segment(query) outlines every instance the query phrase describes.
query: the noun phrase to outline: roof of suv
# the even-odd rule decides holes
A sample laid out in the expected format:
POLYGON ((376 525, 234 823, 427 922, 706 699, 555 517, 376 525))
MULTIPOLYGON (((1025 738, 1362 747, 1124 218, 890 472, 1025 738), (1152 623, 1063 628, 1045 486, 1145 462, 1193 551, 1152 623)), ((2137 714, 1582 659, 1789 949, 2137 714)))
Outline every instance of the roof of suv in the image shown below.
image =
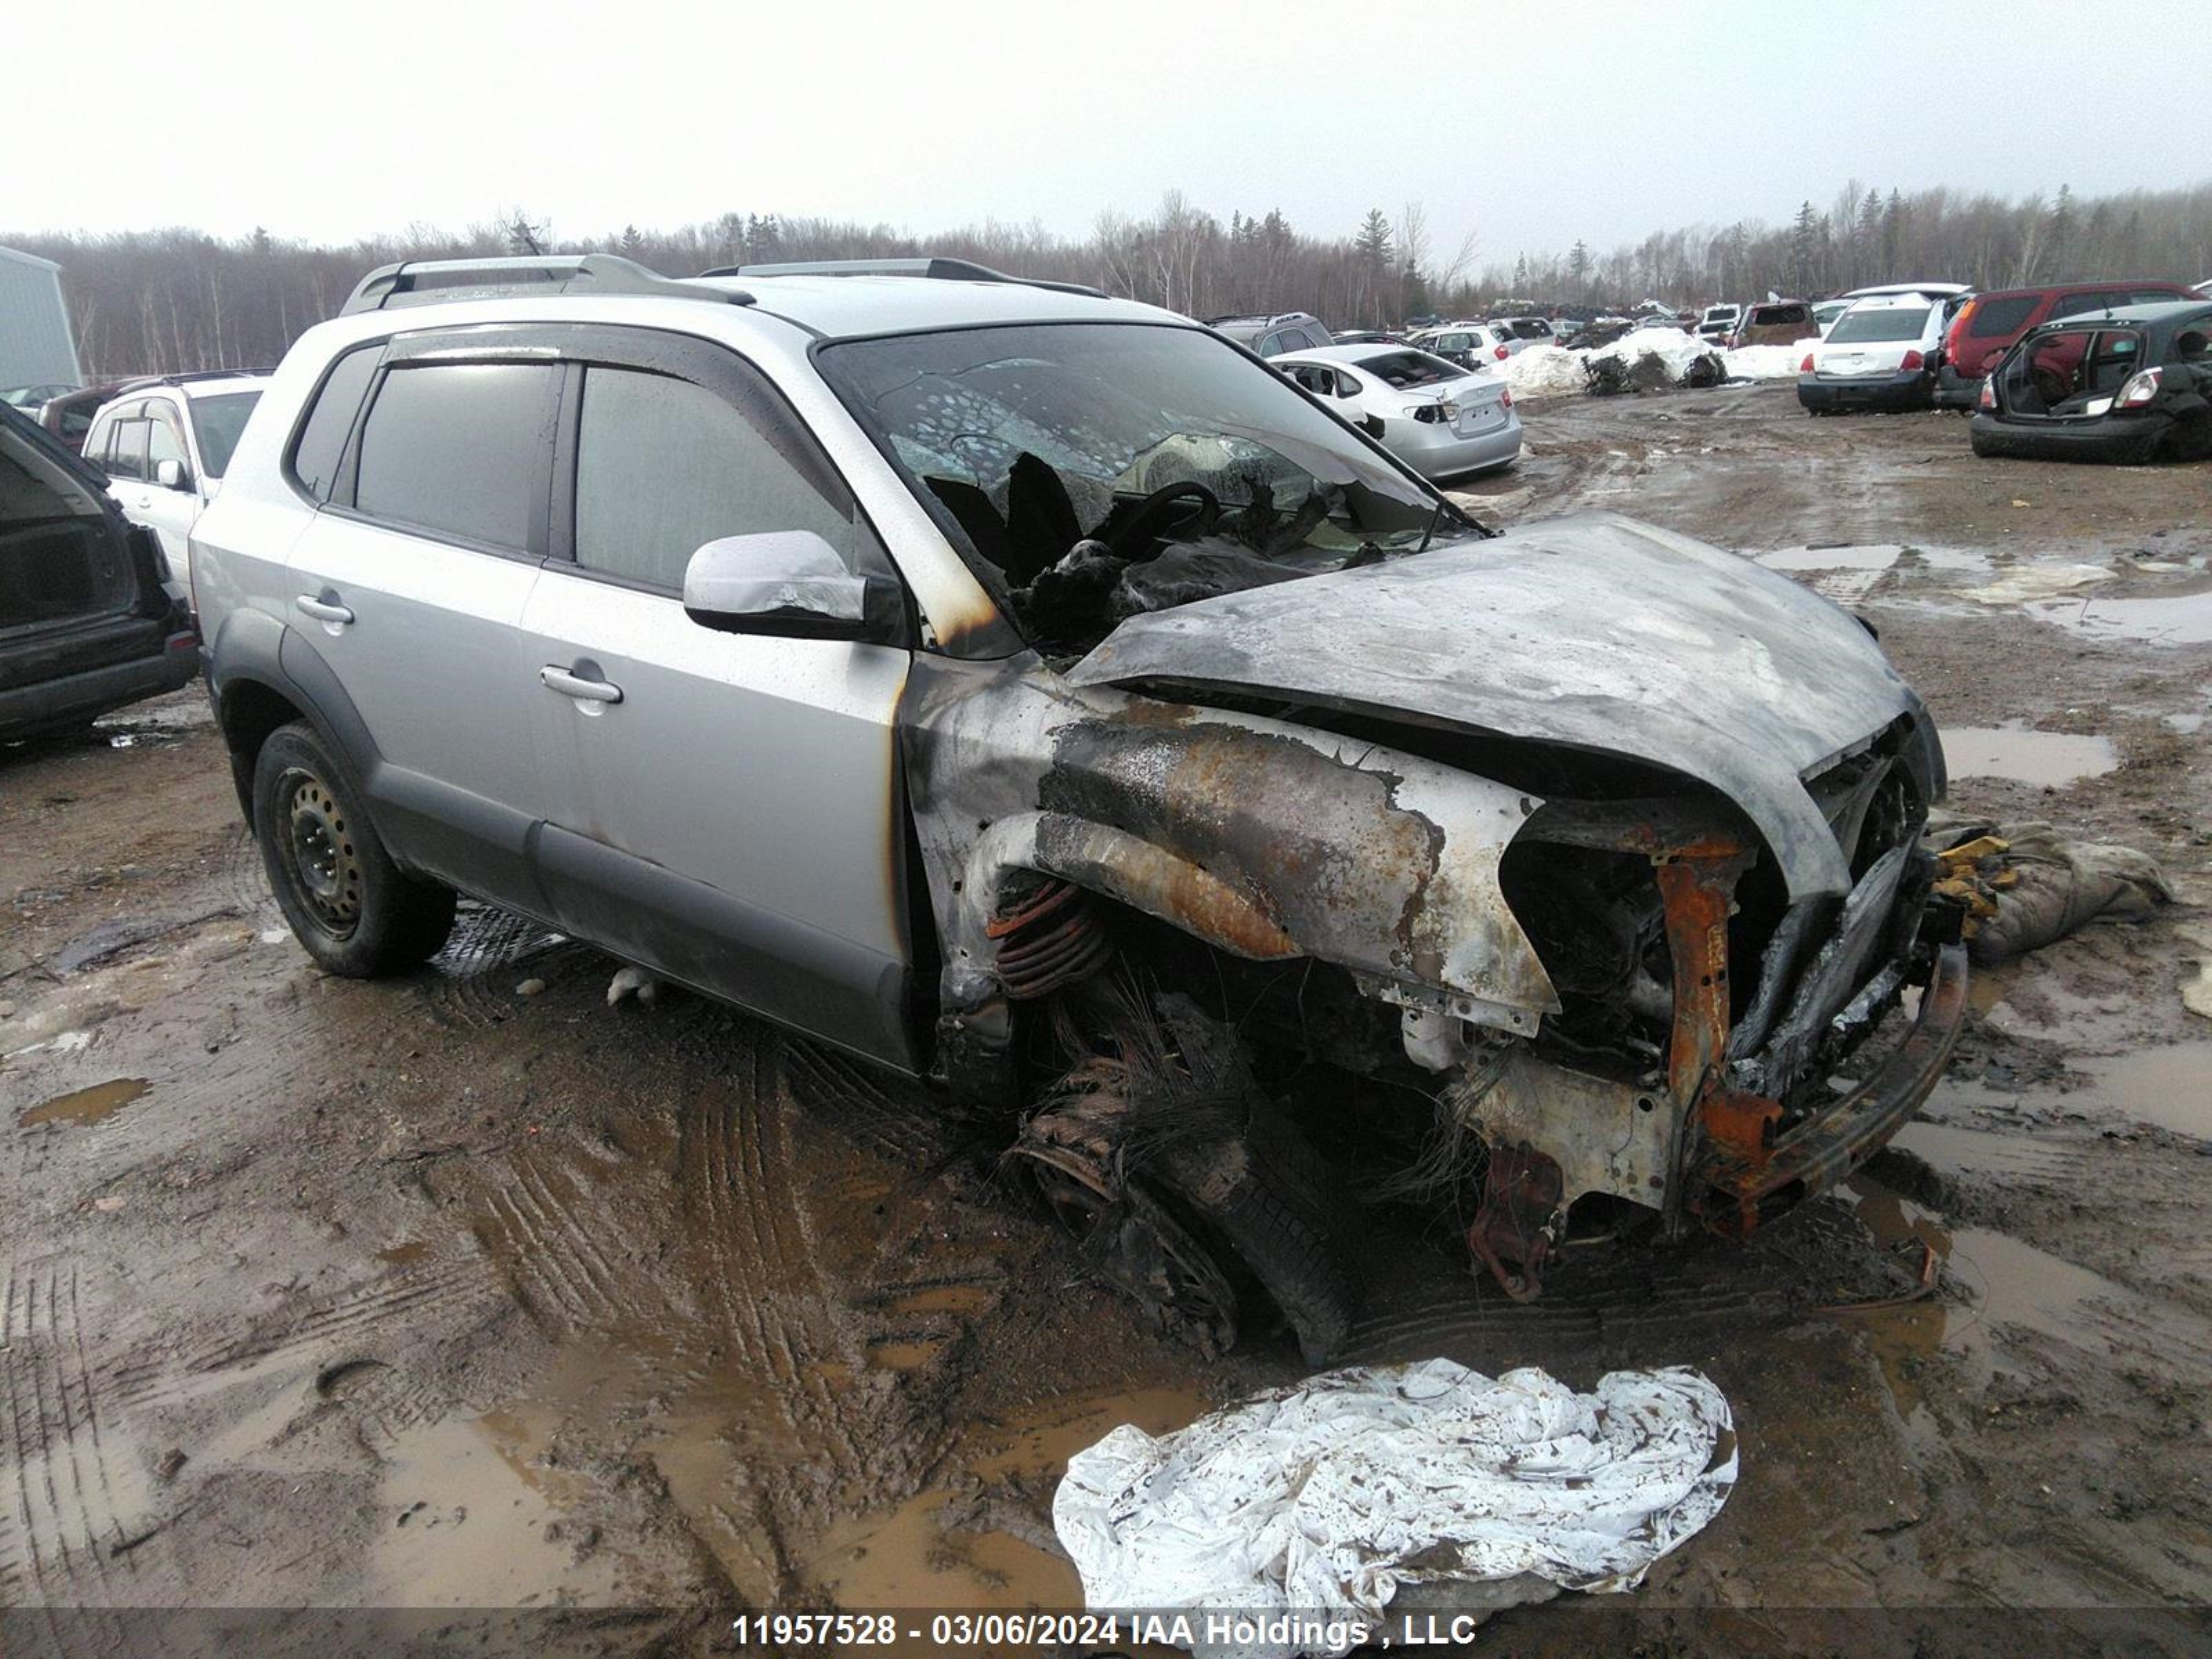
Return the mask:
POLYGON ((207 398, 265 387, 274 372, 271 368, 231 371, 203 371, 175 375, 151 376, 126 380, 106 390, 110 400, 160 391, 172 391, 189 398, 207 398))
POLYGON ((2028 284, 2013 288, 1975 291, 1974 298, 1979 302, 2016 298, 2089 292, 2100 293, 2146 289, 2163 291, 2177 301, 2187 301, 2193 291, 2182 285, 2161 280, 2109 280, 2028 284))
POLYGON ((823 338, 847 338, 942 328, 1023 322, 1103 321, 1191 324, 1188 319, 1134 301, 1098 298, 1013 282, 965 281, 859 274, 848 276, 803 275, 697 278, 697 286, 751 295, 757 311, 780 318, 823 338))
POLYGON ((620 255, 582 254, 398 262, 372 270, 357 285, 333 322, 426 306, 438 306, 447 319, 496 317, 519 301, 536 321, 567 312, 571 298, 593 301, 580 315, 603 315, 601 301, 653 316, 672 300, 686 307, 695 325, 708 310, 761 313, 820 340, 1007 323, 1087 320, 1169 322, 1194 327, 1189 318, 1115 299, 1079 284, 1011 276, 966 260, 935 257, 794 262, 719 268, 696 276, 670 278, 620 255))

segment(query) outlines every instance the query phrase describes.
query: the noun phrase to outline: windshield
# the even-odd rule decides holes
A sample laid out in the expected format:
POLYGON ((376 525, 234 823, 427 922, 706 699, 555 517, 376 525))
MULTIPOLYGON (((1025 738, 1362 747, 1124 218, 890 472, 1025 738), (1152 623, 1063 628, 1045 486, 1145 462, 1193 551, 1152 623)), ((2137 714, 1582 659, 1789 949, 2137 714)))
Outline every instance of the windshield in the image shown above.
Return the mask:
POLYGON ((1031 643, 1049 653, 1085 653, 1124 618, 1220 593, 1368 562, 1472 531, 1445 501, 1358 441, 1343 424, 1212 334, 1175 326, 1053 324, 944 331, 832 344, 817 356, 826 378, 897 465, 925 505, 1031 643))
POLYGON ((216 478, 222 477, 246 423, 262 392, 257 390, 192 398, 190 404, 205 475, 216 478))
POLYGON ((1467 378, 1466 369, 1421 350, 1403 350, 1355 361, 1354 367, 1395 389, 1413 389, 1467 378))
POLYGON ((1830 343, 1892 343, 1917 340, 1923 335, 1931 308, 1925 306, 1869 309, 1853 308, 1838 321, 1827 337, 1830 343))

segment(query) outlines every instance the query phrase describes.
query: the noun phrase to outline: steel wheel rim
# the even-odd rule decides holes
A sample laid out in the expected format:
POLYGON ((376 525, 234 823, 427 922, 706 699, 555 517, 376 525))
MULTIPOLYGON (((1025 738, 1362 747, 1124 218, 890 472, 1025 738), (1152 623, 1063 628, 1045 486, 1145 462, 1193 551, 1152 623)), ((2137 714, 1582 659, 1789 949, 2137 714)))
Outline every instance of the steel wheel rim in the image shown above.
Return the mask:
POLYGON ((359 925, 362 906, 362 869, 352 830, 342 805, 323 780, 305 769, 292 769, 284 775, 279 784, 279 844, 285 875, 319 928, 336 939, 349 938, 359 925))

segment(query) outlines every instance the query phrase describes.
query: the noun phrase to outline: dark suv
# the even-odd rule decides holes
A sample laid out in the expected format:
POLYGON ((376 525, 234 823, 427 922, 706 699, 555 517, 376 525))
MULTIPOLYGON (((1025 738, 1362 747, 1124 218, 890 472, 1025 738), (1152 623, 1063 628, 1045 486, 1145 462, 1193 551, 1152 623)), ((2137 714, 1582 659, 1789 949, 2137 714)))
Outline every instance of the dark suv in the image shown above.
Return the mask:
POLYGON ((2212 301, 2136 306, 2046 325, 2028 332, 1990 370, 1984 381, 1970 438, 1977 455, 2138 464, 2165 457, 2188 459, 2212 457, 2212 301))
POLYGON ((102 476, 16 409, 0 404, 0 738, 14 738, 82 724, 112 708, 186 684, 197 671, 197 638, 181 595, 164 581, 160 553, 149 532, 131 525, 107 495, 102 476))
POLYGON ((2197 298, 2189 289, 2168 282, 2104 283, 2014 289, 1977 295, 1967 300, 1953 319, 1947 333, 1934 395, 1937 406, 1971 410, 1977 405, 1983 377, 2014 343, 2033 327, 2070 317, 2096 313, 2117 307, 2197 298))

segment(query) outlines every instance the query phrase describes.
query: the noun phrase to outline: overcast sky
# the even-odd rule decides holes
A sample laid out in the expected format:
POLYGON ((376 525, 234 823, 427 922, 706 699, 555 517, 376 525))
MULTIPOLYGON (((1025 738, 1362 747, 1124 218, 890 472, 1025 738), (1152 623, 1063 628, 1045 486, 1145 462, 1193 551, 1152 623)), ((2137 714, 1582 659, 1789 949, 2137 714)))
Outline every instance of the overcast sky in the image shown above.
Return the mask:
POLYGON ((2212 99, 2165 80, 2156 43, 2170 35, 2197 62, 2209 0, 2131 3, 2118 77, 2095 76, 2080 0, 1664 0, 1660 3, 1226 3, 1224 0, 911 0, 892 4, 452 0, 319 6, 312 0, 112 1, 87 8, 13 0, 10 59, 99 93, 42 140, 21 124, 0 194, 0 231, 191 227, 337 241, 419 222, 458 227, 521 205, 570 243, 630 223, 665 227, 736 210, 886 221, 916 233, 996 217, 1081 235, 1103 207, 1143 214, 1170 187, 1220 216, 1279 207, 1301 230, 1349 234, 1367 208, 1422 200, 1442 250, 1474 231, 1482 262, 1587 241, 1599 250, 1684 222, 1784 219, 1808 196, 1824 207, 1850 177, 1881 187, 2094 192, 2185 184, 2212 174, 2212 99))

